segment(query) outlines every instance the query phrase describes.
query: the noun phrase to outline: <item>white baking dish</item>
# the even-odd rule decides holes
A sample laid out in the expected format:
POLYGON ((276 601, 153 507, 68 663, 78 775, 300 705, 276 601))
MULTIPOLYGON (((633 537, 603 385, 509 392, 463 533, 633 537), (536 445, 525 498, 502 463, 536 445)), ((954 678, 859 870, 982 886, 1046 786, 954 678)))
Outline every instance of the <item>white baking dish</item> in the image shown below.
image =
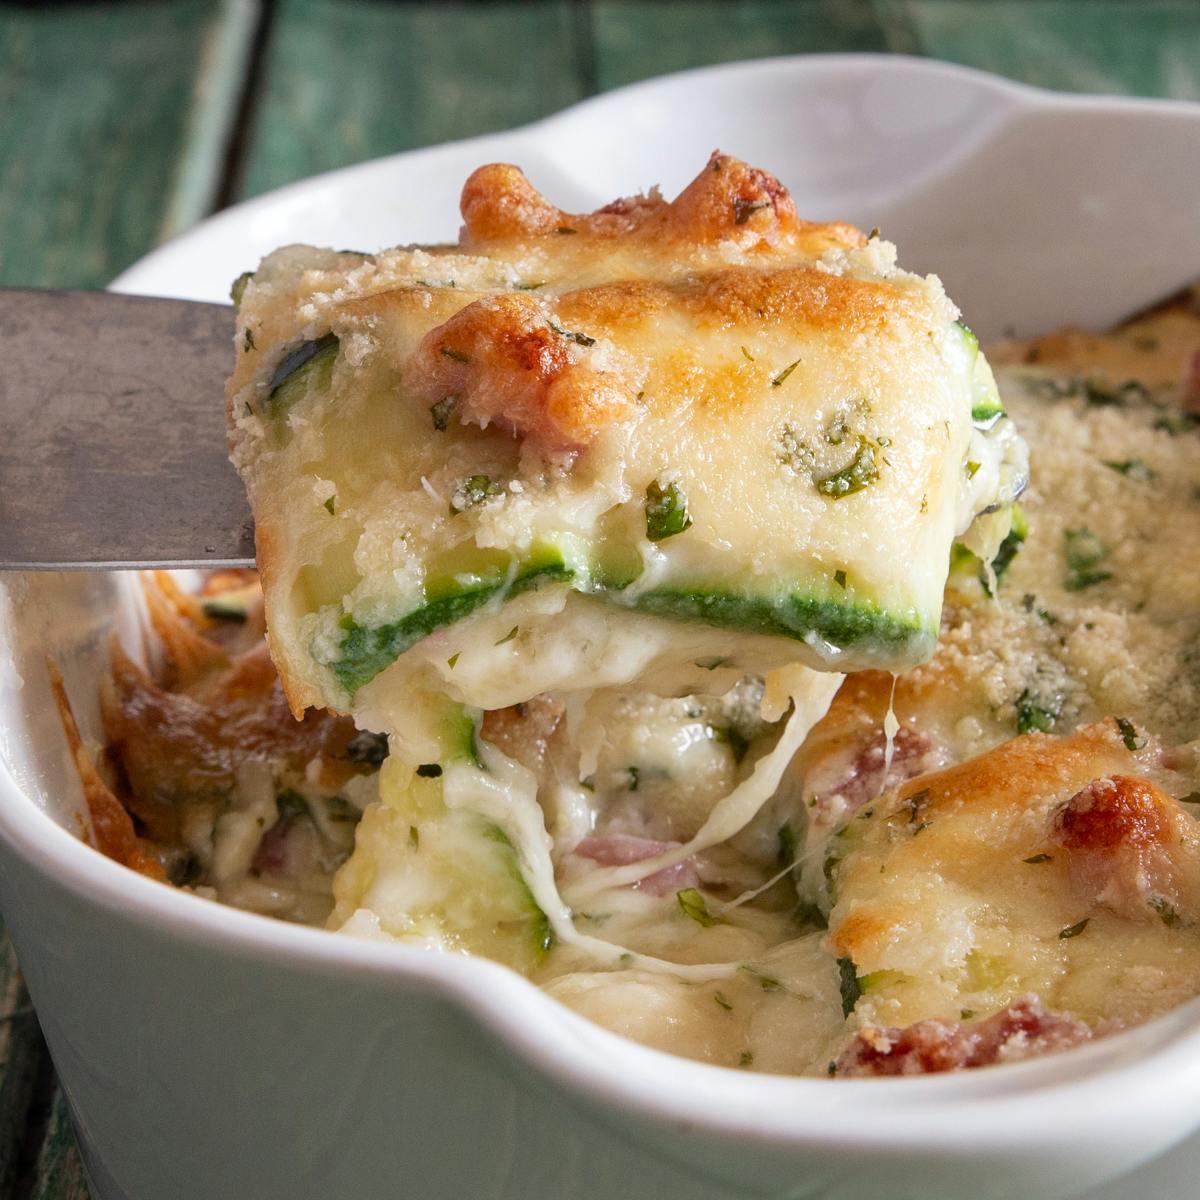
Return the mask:
MULTIPOLYGON (((104 859, 76 839, 80 795, 46 685, 45 654, 60 659, 85 730, 97 731, 94 699, 106 630, 115 620, 131 645, 139 641, 137 594, 128 576, 11 576, 0 581, 0 901, 78 1126, 96 1200, 385 1200, 402 1194, 429 1200, 713 1200, 740 1197, 948 1200, 1071 1195, 1139 1164, 1200 1127, 1200 1005, 1191 1004, 1149 1025, 1059 1057, 958 1075, 902 1080, 785 1079, 704 1066, 642 1048, 589 1025, 510 972, 487 962, 370 944, 237 912, 152 883, 104 859)), ((616 92, 525 130, 383 160, 300 184, 225 213, 148 258, 117 281, 121 289, 219 299, 231 278, 280 241, 305 240, 361 247, 451 237, 457 186, 477 163, 501 157, 528 165, 533 180, 566 206, 589 206, 661 180, 669 192, 717 145, 773 169, 793 188, 803 215, 881 225, 911 267, 938 269, 981 331, 1109 321, 1200 274, 1200 107, 1050 96, 953 68, 910 60, 838 56, 770 61, 686 74, 616 92)))

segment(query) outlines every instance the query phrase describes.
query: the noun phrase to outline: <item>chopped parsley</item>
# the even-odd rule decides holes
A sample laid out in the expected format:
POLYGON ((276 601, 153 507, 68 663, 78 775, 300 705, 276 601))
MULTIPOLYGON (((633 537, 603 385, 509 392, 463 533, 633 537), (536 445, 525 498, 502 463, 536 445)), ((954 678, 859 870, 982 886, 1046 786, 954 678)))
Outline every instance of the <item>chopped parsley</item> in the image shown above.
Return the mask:
POLYGON ((450 394, 431 406, 430 413, 434 429, 438 431, 444 431, 448 426, 450 418, 458 404, 459 398, 450 394))
POLYGON ((780 980, 748 964, 741 964, 738 969, 757 981, 761 989, 765 991, 772 991, 783 990, 783 986, 780 980))
POLYGON ((814 480, 818 493, 830 498, 839 499, 860 492, 878 480, 879 471, 876 463, 874 447, 867 439, 860 437, 858 449, 854 458, 846 467, 827 476, 814 480))
POLYGON ((1155 478, 1155 474, 1139 457, 1125 460, 1103 460, 1103 465, 1124 476, 1144 482, 1150 482, 1155 478))
POLYGON ((664 486, 655 479, 646 489, 645 511, 646 517, 646 536, 651 541, 661 541, 681 533, 691 526, 692 520, 689 514, 686 497, 676 482, 669 482, 664 486))
POLYGON ((1066 590, 1074 592, 1083 590, 1112 578, 1111 571, 1097 569, 1098 565, 1108 557, 1109 551, 1094 533, 1086 528, 1064 530, 1064 551, 1067 570, 1063 585, 1066 590))
POLYGON ((255 341, 253 331, 248 327, 244 330, 243 347, 244 352, 248 352, 256 349, 255 341))
POLYGON ((1036 696, 1030 689, 1026 688, 1015 701, 1018 734, 1025 734, 1035 732, 1049 733, 1053 731, 1061 712, 1062 699, 1056 696, 1047 702, 1036 696))
POLYGON ((1176 909, 1165 899, 1158 896, 1147 901, 1149 905, 1158 915, 1163 924, 1169 927, 1174 927, 1180 923, 1180 918, 1176 909))
POLYGON ((1052 857, 1049 853, 1041 852, 1023 859, 1022 862, 1026 864, 1040 864, 1052 861, 1052 857))
POLYGON ((1059 939, 1065 940, 1074 938, 1083 933, 1089 923, 1090 918, 1084 918, 1078 922, 1059 931, 1057 935, 1059 939))
POLYGON ((754 213, 770 207, 770 200, 750 200, 738 198, 733 201, 733 206, 735 217, 735 225, 744 225, 754 213))
POLYGON ((747 1050, 742 1050, 739 1056, 738 1067, 748 1067, 752 1065, 754 1060, 753 1053, 747 1050))
POLYGON ((450 514, 457 514, 482 503, 490 498, 501 494, 502 489, 487 475, 477 474, 468 477, 457 484, 452 494, 449 506, 450 514))
POLYGON ((640 785, 640 768, 632 765, 626 768, 628 777, 627 787, 630 792, 637 792, 640 785))
POLYGON ((1139 735, 1134 725, 1128 719, 1116 716, 1115 721, 1126 749, 1133 751, 1139 750, 1145 746, 1147 739, 1139 735))
POLYGON ((246 271, 239 275, 233 282, 230 289, 230 296, 235 309, 240 308, 246 288, 254 275, 254 271, 246 271))
POLYGON ((733 1006, 721 991, 716 991, 713 996, 714 1002, 721 1008, 726 1011, 732 1011, 733 1006))
POLYGON ((1194 429, 1200 426, 1200 413, 1179 410, 1160 416, 1153 423, 1152 429, 1165 432, 1174 437, 1194 429))
POLYGON ((555 333, 583 347, 589 347, 595 345, 596 339, 581 332, 565 330, 552 321, 547 321, 549 328, 555 333))
POLYGON ((846 587, 847 576, 845 570, 839 569, 835 570, 833 578, 836 585, 844 590, 846 587))
POLYGON ((494 643, 497 646, 502 645, 516 638, 519 632, 519 625, 515 625, 500 639, 494 643))
POLYGON ((732 659, 728 657, 715 657, 717 656, 693 661, 695 666, 705 670, 711 671, 731 664, 732 659))
POLYGON ((748 348, 743 344, 740 348, 742 354, 748 361, 753 363, 755 360, 748 348))
MULTIPOLYGON (((1009 532, 1002 541, 996 552, 991 564, 993 574, 998 586, 1019 552, 1029 533, 1029 526, 1019 506, 1014 504, 1011 511, 1011 523, 1009 532)), ((986 593, 991 596, 991 587, 986 571, 980 570, 980 579, 986 593)))
POLYGON ((677 903, 683 915, 705 927, 710 927, 719 923, 719 918, 712 915, 702 894, 695 888, 688 888, 676 892, 677 903))
POLYGON ((336 494, 326 498, 323 506, 331 516, 336 514, 336 494))
POLYGON ((841 957, 836 960, 839 972, 841 999, 844 1016, 849 1017, 862 994, 860 983, 853 960, 848 957, 841 957))
POLYGON ((309 813, 309 806, 304 796, 292 789, 287 789, 277 796, 276 801, 281 819, 291 816, 303 815, 309 813))
POLYGON ((782 385, 793 372, 803 359, 797 359, 784 368, 771 379, 771 387, 778 387, 782 385))

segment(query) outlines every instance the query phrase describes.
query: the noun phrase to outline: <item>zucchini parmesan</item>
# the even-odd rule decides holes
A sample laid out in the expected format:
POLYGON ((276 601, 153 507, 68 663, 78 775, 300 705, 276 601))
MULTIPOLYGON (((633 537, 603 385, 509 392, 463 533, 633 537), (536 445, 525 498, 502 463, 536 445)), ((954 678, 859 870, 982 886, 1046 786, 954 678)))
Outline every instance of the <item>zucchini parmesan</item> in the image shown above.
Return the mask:
POLYGON ((718 153, 674 202, 650 193, 580 216, 557 210, 513 166, 483 166, 465 184, 460 244, 363 255, 292 246, 273 254, 239 287, 238 360, 227 391, 232 448, 254 506, 272 652, 295 710, 322 704, 392 726, 415 689, 490 711, 546 693, 634 684, 673 693, 726 691, 741 676, 799 663, 824 671, 908 667, 928 657, 936 637, 950 544, 970 527, 984 554, 1007 533, 1011 500, 1024 481, 1023 449, 1001 407, 989 367, 936 279, 899 270, 892 245, 847 226, 800 221, 788 193, 768 174, 718 153))
POLYGON ((230 383, 231 438, 258 517, 262 594, 251 576, 210 577, 196 595, 159 576, 145 582, 162 661, 147 671, 116 652, 103 706, 109 748, 98 765, 77 745, 97 845, 124 863, 215 899, 354 936, 495 958, 592 1020, 651 1046, 731 1068, 849 1078, 974 1068, 1064 1050, 1148 1019, 1200 993, 1200 604, 1193 585, 1200 568, 1200 319, 1189 299, 1102 336, 1071 331, 995 348, 993 373, 937 283, 900 272, 888 245, 844 226, 801 223, 774 179, 718 155, 676 201, 642 196, 581 217, 554 209, 513 168, 485 167, 467 183, 461 244, 367 255, 289 247, 239 283, 238 368, 230 383))

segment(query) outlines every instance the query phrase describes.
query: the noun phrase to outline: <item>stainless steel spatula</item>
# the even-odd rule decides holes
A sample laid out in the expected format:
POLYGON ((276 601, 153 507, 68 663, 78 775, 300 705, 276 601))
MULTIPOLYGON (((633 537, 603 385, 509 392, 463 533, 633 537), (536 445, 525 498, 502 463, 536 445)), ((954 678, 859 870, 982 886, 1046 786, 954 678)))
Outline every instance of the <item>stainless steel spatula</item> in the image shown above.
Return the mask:
POLYGON ((234 310, 229 306, 81 291, 0 290, 0 327, 6 335, 0 369, 0 569, 62 569, 119 567, 253 565, 253 526, 241 483, 226 456, 223 383, 233 364, 234 310))

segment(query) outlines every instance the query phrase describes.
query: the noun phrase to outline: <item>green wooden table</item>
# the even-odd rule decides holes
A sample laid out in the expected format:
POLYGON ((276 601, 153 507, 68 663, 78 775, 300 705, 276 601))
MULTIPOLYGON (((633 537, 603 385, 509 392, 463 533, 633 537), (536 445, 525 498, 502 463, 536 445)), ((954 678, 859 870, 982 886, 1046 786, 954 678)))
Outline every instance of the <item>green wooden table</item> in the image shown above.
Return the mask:
MULTIPOLYGON (((378 155, 527 122, 594 93, 663 72, 734 59, 798 52, 889 51, 940 57, 1052 88, 1200 100, 1200 4, 1195 0, 552 0, 428 3, 357 0, 143 0, 122 4, 0 9, 0 285, 99 287, 145 252, 218 208, 311 174, 378 155)), ((0 949, 0 1199, 82 1200, 87 1194, 64 1106, 13 956, 0 949)))

